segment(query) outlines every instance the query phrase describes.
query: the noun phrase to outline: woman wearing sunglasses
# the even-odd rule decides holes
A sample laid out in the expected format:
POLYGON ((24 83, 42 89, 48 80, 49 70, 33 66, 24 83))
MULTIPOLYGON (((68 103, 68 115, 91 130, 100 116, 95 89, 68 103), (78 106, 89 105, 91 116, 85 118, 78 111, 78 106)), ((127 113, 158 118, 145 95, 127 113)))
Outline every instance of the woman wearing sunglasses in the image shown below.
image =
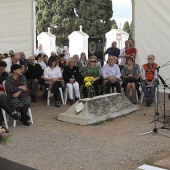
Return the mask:
MULTIPOLYGON (((88 76, 92 76, 94 77, 94 81, 93 85, 95 90, 95 95, 98 96, 99 94, 99 80, 101 77, 101 73, 97 65, 96 66, 97 60, 96 56, 92 55, 94 56, 91 56, 88 60, 87 65, 85 68, 84 66, 83 73, 84 78, 88 76)), ((87 95, 87 88, 84 88, 84 96, 86 99, 87 95)))

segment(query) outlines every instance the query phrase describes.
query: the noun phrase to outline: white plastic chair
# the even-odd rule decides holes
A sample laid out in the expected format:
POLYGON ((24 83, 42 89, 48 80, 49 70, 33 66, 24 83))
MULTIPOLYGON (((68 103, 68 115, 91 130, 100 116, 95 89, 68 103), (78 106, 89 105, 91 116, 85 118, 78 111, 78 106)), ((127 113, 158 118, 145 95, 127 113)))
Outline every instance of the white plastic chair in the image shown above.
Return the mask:
POLYGON ((2 110, 2 113, 5 125, 6 129, 8 129, 8 125, 7 120, 6 113, 4 109, 0 109, 2 110))
MULTIPOLYGON (((138 93, 136 89, 136 98, 137 104, 139 102, 138 93)), ((132 96, 132 88, 130 88, 129 96, 132 96)), ((122 93, 125 94, 124 91, 124 89, 122 89, 122 93)))
MULTIPOLYGON (((143 99, 145 95, 143 91, 141 93, 140 103, 144 102, 143 101, 143 99)), ((155 101, 157 104, 157 92, 155 92, 155 101)))
MULTIPOLYGON (((49 99, 51 92, 51 90, 47 88, 46 91, 47 89, 47 105, 48 107, 50 103, 50 99, 49 99)), ((63 105, 65 105, 65 101, 62 88, 60 87, 59 89, 62 101, 63 105)))
MULTIPOLYGON (((8 116, 8 119, 7 119, 5 111, 2 109, 3 116, 6 128, 8 127, 8 124, 7 123, 9 118, 9 114, 8 116)), ((30 118, 31 123, 33 124, 33 120, 31 108, 29 106, 28 111, 30 118)), ((5 94, 7 95, 6 89, 5 86, 6 81, 4 80, 2 84, 4 89, 5 94)), ((13 120, 13 127, 16 127, 16 120, 13 120)))

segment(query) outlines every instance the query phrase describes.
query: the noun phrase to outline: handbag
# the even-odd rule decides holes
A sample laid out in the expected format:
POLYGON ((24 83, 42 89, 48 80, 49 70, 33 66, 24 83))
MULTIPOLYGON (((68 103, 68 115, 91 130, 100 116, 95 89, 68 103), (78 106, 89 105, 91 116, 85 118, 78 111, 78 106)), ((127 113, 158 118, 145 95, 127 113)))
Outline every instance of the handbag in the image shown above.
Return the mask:
MULTIPOLYGON (((19 87, 19 86, 23 86, 23 84, 21 80, 22 76, 20 76, 14 81, 13 85, 19 87)), ((22 91, 19 95, 18 98, 21 98, 29 96, 29 90, 28 87, 26 91, 22 91)), ((12 93, 11 92, 9 96, 12 98, 14 93, 15 93, 18 91, 12 93)))
POLYGON ((137 81, 136 77, 128 77, 123 79, 125 80, 123 81, 128 82, 136 82, 137 81))

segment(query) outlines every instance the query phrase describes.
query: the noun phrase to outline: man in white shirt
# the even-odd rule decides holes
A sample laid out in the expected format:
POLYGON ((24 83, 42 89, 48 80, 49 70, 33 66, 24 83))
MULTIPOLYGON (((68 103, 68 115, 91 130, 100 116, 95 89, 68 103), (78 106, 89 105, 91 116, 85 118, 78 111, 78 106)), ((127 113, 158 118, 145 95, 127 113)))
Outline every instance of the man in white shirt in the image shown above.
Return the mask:
POLYGON ((126 58, 124 56, 125 51, 128 47, 128 40, 126 40, 125 43, 125 47, 120 50, 119 60, 118 60, 121 71, 122 70, 126 63, 126 58))
POLYGON ((39 43, 38 48, 36 51, 36 55, 40 54, 38 53, 45 54, 45 52, 42 47, 42 44, 40 44, 39 43))
POLYGON ((121 76, 120 70, 118 65, 114 63, 116 63, 116 57, 111 55, 109 55, 108 60, 108 64, 105 64, 102 69, 102 75, 104 80, 103 83, 105 87, 106 88, 102 90, 105 91, 106 94, 110 93, 110 88, 115 86, 117 91, 117 93, 121 93, 121 89, 119 81, 121 76))
POLYGON ((2 60, 5 61, 7 65, 6 69, 5 69, 7 73, 9 73, 11 68, 11 65, 15 64, 19 64, 19 62, 20 58, 19 53, 15 52, 15 53, 11 55, 12 56, 4 59, 2 60))

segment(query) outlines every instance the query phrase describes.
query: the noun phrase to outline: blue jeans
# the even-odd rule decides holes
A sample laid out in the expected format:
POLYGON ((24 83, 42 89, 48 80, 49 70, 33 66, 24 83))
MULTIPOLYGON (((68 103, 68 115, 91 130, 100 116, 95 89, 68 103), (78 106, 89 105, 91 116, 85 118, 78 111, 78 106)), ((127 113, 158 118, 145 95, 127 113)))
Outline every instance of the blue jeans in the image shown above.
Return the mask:
POLYGON ((155 88, 157 85, 157 81, 156 81, 152 84, 155 86, 150 87, 146 87, 147 85, 145 81, 141 81, 141 84, 140 82, 143 91, 145 95, 145 97, 149 97, 153 99, 154 99, 155 95, 155 88))

